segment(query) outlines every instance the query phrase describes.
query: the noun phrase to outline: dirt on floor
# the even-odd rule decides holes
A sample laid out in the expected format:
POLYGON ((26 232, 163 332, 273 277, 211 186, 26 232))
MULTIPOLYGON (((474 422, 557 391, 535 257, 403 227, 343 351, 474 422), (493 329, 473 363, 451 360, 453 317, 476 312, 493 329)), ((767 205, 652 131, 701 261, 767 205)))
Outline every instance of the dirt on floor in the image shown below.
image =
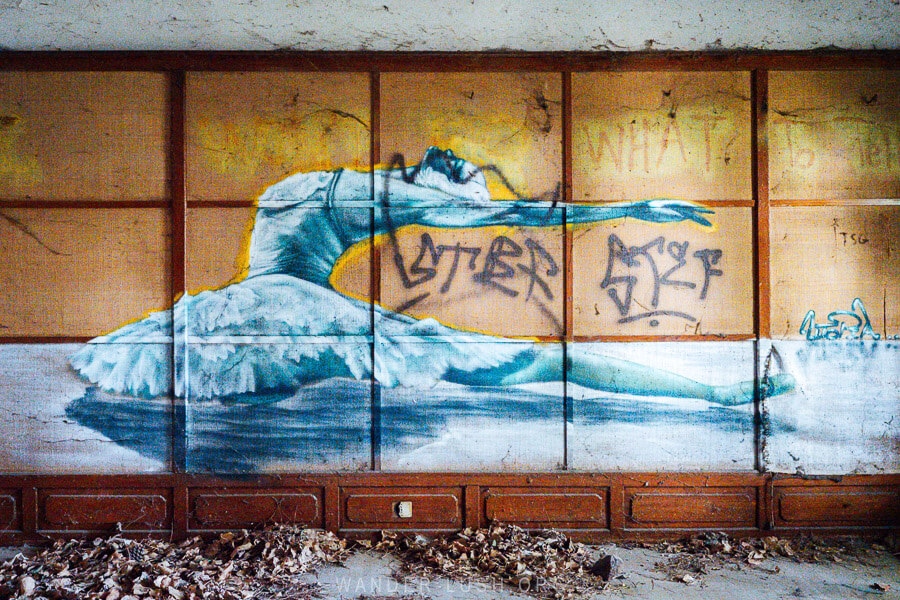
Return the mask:
POLYGON ((512 525, 496 524, 488 528, 435 537, 385 532, 374 542, 351 542, 326 532, 281 526, 258 531, 229 532, 210 538, 193 538, 180 542, 137 540, 118 535, 86 540, 58 540, 43 546, 0 548, 0 598, 138 600, 145 598, 175 599, 305 599, 408 600, 632 597, 636 598, 797 599, 900 598, 900 562, 891 539, 882 543, 850 537, 822 539, 810 536, 737 540, 717 531, 669 542, 583 545, 556 531, 529 532, 512 525))

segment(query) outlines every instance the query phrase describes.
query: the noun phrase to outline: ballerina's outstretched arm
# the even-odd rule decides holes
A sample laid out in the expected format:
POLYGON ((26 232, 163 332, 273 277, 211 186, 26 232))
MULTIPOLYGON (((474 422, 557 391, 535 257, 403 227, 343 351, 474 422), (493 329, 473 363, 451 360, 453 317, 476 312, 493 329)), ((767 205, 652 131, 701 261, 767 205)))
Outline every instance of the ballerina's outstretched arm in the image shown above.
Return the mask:
MULTIPOLYGON (((567 380, 587 388, 613 393, 624 393, 642 396, 660 396, 678 398, 696 398, 726 406, 745 404, 754 402, 754 383, 750 381, 720 386, 709 385, 654 367, 592 353, 570 346, 566 355, 568 366, 567 380)), ((479 386, 505 386, 522 384, 559 381, 563 379, 563 352, 560 346, 537 347, 534 352, 521 354, 517 359, 494 368, 481 369, 473 372, 450 371, 445 378, 456 383, 479 386)), ((760 394, 770 397, 791 391, 795 384, 793 377, 785 372, 768 377, 761 388, 760 394)))
MULTIPOLYGON (((562 225, 563 212, 552 206, 538 206, 527 201, 495 201, 488 205, 455 207, 449 206, 384 206, 376 230, 387 231, 412 224, 448 228, 472 228, 490 226, 548 227, 562 225)), ((653 223, 670 223, 689 221, 705 226, 712 226, 706 215, 714 213, 711 209, 686 201, 671 199, 653 199, 640 201, 597 205, 566 205, 566 224, 594 223, 620 218, 630 218, 653 223)))

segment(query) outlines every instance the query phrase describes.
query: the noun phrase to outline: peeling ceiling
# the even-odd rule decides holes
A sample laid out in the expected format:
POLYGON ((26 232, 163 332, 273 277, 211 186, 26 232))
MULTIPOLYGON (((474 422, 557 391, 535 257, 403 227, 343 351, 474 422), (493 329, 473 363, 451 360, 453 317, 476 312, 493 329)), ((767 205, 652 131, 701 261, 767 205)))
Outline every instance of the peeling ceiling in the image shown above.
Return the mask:
POLYGON ((900 49, 900 0, 672 0, 665 2, 629 0, 416 0, 231 0, 0 0, 0 50, 314 50, 449 51, 522 50, 526 51, 763 49, 772 50, 798 50, 831 47, 850 49, 900 49))

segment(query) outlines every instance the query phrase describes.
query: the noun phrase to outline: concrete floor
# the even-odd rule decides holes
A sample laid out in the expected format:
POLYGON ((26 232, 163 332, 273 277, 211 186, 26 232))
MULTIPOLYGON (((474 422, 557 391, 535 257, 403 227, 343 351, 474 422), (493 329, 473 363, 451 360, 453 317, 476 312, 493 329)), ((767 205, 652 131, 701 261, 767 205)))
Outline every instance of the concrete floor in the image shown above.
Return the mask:
MULTIPOLYGON (((756 600, 788 599, 827 600, 845 600, 855 598, 900 598, 900 560, 886 551, 867 554, 864 558, 838 563, 833 562, 813 564, 803 563, 781 557, 766 560, 757 567, 729 565, 704 575, 696 575, 696 582, 689 584, 669 580, 665 573, 654 569, 654 565, 674 555, 643 549, 600 545, 595 551, 615 554, 624 561, 623 576, 611 582, 606 590, 583 594, 580 598, 637 598, 651 600, 673 599, 756 600), (881 591, 870 586, 877 583, 888 591, 881 591)), ((398 561, 379 553, 367 552, 354 555, 342 567, 328 566, 309 576, 309 580, 321 584, 324 598, 339 600, 389 600, 497 600, 530 597, 500 584, 414 578, 400 584, 391 574, 399 568, 398 561)))
MULTIPOLYGON (((768 558, 758 566, 729 564, 705 574, 691 574, 696 580, 690 584, 672 580, 671 576, 656 568, 657 563, 664 563, 676 555, 647 549, 605 545, 590 547, 593 554, 614 554, 623 560, 621 576, 610 582, 606 589, 583 593, 577 598, 637 598, 649 600, 677 599, 746 600, 804 599, 809 600, 845 600, 857 598, 900 599, 900 559, 886 550, 870 550, 842 562, 802 563, 783 557, 768 558)), ((306 576, 306 580, 321 585, 321 597, 331 600, 503 600, 534 597, 498 583, 461 582, 443 578, 427 579, 417 577, 407 578, 402 582, 393 576, 400 569, 400 563, 392 557, 373 551, 358 551, 341 566, 327 565, 306 576)), ((32 553, 34 548, 2 547, 0 551, 0 561, 7 560, 19 552, 32 553)))

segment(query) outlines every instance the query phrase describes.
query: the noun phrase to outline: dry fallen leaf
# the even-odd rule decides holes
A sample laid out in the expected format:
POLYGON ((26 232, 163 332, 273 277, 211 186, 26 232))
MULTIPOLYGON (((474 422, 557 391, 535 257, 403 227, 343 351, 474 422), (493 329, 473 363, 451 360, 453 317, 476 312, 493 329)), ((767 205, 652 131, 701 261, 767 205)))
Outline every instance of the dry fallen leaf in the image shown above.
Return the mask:
POLYGON ((181 600, 236 599, 262 596, 295 600, 304 600, 316 597, 317 587, 302 581, 298 578, 323 563, 340 563, 349 553, 347 542, 330 533, 280 525, 253 532, 226 532, 212 540, 193 538, 176 543, 159 540, 136 540, 115 536, 90 540, 59 540, 29 558, 19 555, 0 565, 0 597, 25 596, 66 599, 99 598, 106 600, 142 600, 146 598, 181 600), (311 548, 311 552, 296 552, 295 548, 311 548))
POLYGON ((600 577, 588 571, 596 561, 583 545, 574 543, 564 534, 550 530, 530 533, 518 527, 496 523, 489 528, 478 530, 467 529, 448 537, 430 540, 420 536, 406 536, 391 532, 382 532, 380 540, 372 547, 376 550, 390 553, 401 559, 405 573, 423 576, 439 575, 466 581, 501 581, 522 592, 553 598, 572 598, 590 589, 602 589, 605 584, 600 577))

